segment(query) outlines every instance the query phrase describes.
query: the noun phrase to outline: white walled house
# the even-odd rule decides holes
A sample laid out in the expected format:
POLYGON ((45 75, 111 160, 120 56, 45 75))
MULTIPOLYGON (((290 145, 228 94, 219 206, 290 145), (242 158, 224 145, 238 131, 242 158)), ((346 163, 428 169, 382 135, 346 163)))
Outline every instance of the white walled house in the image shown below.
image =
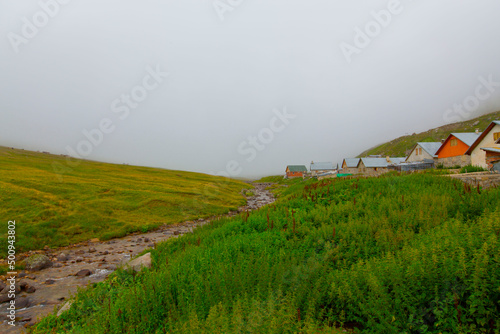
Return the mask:
POLYGON ((437 157, 436 153, 443 143, 440 142, 418 142, 414 147, 405 162, 420 162, 428 160, 433 160, 437 157))
POLYGON ((479 166, 485 168, 489 168, 486 159, 486 151, 481 148, 492 149, 500 149, 500 121, 497 120, 492 122, 470 147, 466 153, 466 155, 471 155, 471 164, 475 166, 479 166))

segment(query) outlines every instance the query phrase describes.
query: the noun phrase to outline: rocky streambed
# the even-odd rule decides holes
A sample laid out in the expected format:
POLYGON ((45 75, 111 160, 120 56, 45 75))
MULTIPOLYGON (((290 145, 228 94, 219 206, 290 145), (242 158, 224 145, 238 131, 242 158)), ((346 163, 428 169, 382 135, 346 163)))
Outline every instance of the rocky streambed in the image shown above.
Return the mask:
MULTIPOLYGON (((40 251, 32 252, 46 256, 50 262, 49 267, 41 270, 25 271, 19 273, 16 282, 16 317, 15 326, 11 326, 7 322, 9 300, 8 295, 7 276, 0 277, 0 316, 2 320, 0 327, 0 333, 23 333, 27 327, 32 326, 41 318, 52 312, 56 306, 64 303, 80 288, 96 282, 103 281, 112 272, 146 249, 155 247, 156 243, 188 233, 192 233, 193 229, 208 223, 219 216, 206 219, 202 219, 164 226, 154 231, 143 233, 138 233, 104 242, 94 239, 87 242, 69 246, 54 250, 48 249, 40 251)), ((224 216, 236 216, 239 212, 255 210, 274 201, 274 196, 266 188, 272 184, 265 183, 263 184, 254 184, 253 196, 247 198, 247 204, 237 210, 224 216)))

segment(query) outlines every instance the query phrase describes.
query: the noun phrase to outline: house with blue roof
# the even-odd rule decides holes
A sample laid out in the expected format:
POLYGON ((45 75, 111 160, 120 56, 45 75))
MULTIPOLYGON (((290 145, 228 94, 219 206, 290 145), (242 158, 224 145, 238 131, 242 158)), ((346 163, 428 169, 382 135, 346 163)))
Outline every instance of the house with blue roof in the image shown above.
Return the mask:
POLYGON ((335 173, 336 169, 333 163, 334 162, 316 162, 312 161, 310 165, 310 170, 312 177, 317 176, 321 174, 331 173, 335 173))
POLYGON ((436 153, 441 146, 443 142, 418 142, 413 148, 405 161, 409 163, 418 162, 423 162, 434 161, 438 157, 436 153))

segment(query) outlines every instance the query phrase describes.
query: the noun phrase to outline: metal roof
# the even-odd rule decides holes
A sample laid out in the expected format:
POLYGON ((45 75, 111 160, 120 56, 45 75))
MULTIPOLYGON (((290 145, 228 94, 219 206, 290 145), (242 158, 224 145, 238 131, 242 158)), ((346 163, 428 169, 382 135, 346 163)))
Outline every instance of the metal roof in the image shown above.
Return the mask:
POLYGON ((361 160, 366 168, 381 168, 386 167, 390 164, 389 163, 386 158, 361 158, 361 160))
POLYGON ((312 171, 325 170, 335 170, 335 168, 332 162, 312 162, 310 166, 310 170, 312 171))
POLYGON ((467 145, 470 146, 478 139, 481 134, 482 133, 477 133, 473 132, 471 133, 450 133, 458 139, 467 145))
POLYGON ((290 172, 307 172, 307 170, 306 166, 302 165, 288 165, 287 168, 290 172))
POLYGON ((360 158, 348 158, 344 159, 344 161, 346 163, 346 167, 352 168, 356 168, 358 165, 360 161, 360 158))
POLYGON ((389 164, 397 164, 404 163, 406 161, 406 157, 393 157, 395 158, 390 158, 391 163, 389 164))
POLYGON ((443 144, 440 142, 418 142, 417 145, 418 145, 430 155, 434 157, 437 157, 436 153, 441 146, 443 144))
POLYGON ((500 153, 500 148, 481 148, 481 150, 487 151, 491 152, 500 153))

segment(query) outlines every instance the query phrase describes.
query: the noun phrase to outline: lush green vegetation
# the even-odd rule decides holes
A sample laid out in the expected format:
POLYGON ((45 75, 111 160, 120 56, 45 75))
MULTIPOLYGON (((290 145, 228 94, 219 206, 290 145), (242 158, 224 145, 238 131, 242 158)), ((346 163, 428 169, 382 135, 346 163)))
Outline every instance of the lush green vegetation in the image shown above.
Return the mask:
POLYGON ((482 167, 478 166, 468 165, 466 166, 465 166, 460 169, 460 173, 470 173, 477 172, 488 171, 482 167))
POLYGON ((38 333, 336 333, 338 327, 369 333, 500 333, 500 189, 484 191, 464 185, 459 181, 432 175, 418 174, 398 176, 393 174, 377 178, 297 181, 293 186, 280 189, 279 201, 269 207, 231 219, 218 220, 188 235, 162 243, 152 253, 154 267, 137 274, 119 271, 108 280, 79 293, 71 309, 60 317, 48 316, 33 331, 38 333))
MULTIPOLYGON (((19 252, 39 248, 62 246, 94 238, 107 239, 122 236, 135 231, 146 231, 160 225, 179 222, 199 217, 221 214, 235 209, 246 202, 240 191, 249 186, 245 183, 228 179, 193 173, 132 166, 110 164, 72 159, 69 165, 65 157, 0 147, 0 216, 8 220, 16 220, 16 247, 19 252)), ((0 232, 6 241, 7 221, 1 224, 0 232)), ((7 248, 3 247, 0 251, 0 257, 5 257, 7 248)))
POLYGON ((500 110, 474 119, 447 125, 423 132, 418 134, 414 134, 400 137, 391 141, 370 149, 360 154, 359 157, 363 157, 369 155, 379 155, 396 157, 401 156, 406 156, 417 142, 439 142, 443 139, 447 138, 450 133, 455 132, 473 132, 477 129, 483 131, 491 122, 491 121, 500 119, 500 110))

